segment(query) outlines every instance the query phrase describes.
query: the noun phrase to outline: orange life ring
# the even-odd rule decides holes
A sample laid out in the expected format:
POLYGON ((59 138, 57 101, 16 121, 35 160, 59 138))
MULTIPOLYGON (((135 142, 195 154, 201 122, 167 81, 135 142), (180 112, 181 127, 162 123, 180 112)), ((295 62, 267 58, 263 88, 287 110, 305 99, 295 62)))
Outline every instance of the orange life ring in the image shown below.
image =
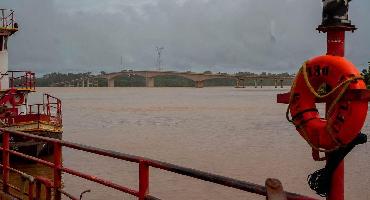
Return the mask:
POLYGON ((361 76, 360 73, 352 63, 343 57, 326 55, 313 58, 305 63, 297 75, 292 86, 290 102, 287 113, 287 118, 290 111, 292 117, 291 121, 296 127, 301 136, 305 138, 312 148, 319 151, 326 152, 332 151, 339 147, 350 143, 360 132, 364 124, 367 114, 368 106, 368 102, 364 101, 341 101, 341 98, 347 89, 366 89, 366 85, 361 76), (317 98, 323 98, 327 99, 328 111, 325 118, 321 118, 315 103, 317 98), (320 96, 320 91, 325 94, 320 96))

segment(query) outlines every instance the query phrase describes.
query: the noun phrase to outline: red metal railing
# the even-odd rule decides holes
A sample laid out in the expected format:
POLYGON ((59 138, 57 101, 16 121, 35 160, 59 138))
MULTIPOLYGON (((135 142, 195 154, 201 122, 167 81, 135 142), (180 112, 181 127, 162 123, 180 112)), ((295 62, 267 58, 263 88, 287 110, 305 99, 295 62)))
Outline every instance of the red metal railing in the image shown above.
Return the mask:
POLYGON ((43 103, 39 104, 36 104, 28 105, 28 110, 27 114, 38 114, 38 115, 42 114, 54 117, 61 117, 62 115, 62 104, 60 99, 49 94, 44 94, 43 97, 43 103))
POLYGON ((46 111, 47 115, 52 116, 60 117, 60 119, 62 114, 62 110, 61 106, 62 104, 60 99, 58 98, 48 94, 44 94, 44 99, 43 97, 44 105, 46 101, 46 106, 47 110, 46 111))
POLYGON ((13 10, 1 9, 0 10, 1 24, 3 28, 18 28, 15 25, 14 12, 13 10))
POLYGON ((35 73, 28 71, 8 71, 10 88, 17 88, 26 89, 35 90, 36 82, 36 80, 35 73))
MULTIPOLYGON (((33 184, 29 183, 30 190, 25 194, 32 200, 33 188, 36 184, 36 195, 40 196, 40 185, 44 185, 47 189, 45 195, 47 200, 51 198, 51 188, 55 200, 60 200, 62 195, 66 195, 69 199, 79 199, 69 194, 61 189, 62 181, 62 172, 94 182, 134 196, 140 200, 149 199, 159 199, 149 195, 149 171, 151 167, 210 182, 263 196, 267 195, 266 187, 259 185, 226 177, 188 168, 183 167, 172 164, 146 158, 117 152, 111 151, 74 143, 34 135, 21 132, 7 130, 0 127, 2 135, 2 145, 0 149, 3 153, 2 162, 2 176, 3 192, 9 195, 9 187, 17 188, 9 184, 9 173, 12 169, 9 160, 11 154, 22 158, 28 160, 42 164, 53 169, 53 180, 36 178, 33 184), (62 165, 62 147, 83 151, 98 155, 135 163, 139 164, 139 186, 138 190, 133 189, 120 185, 114 183, 104 179, 67 168, 62 165), (18 136, 28 138, 53 144, 54 151, 53 158, 53 162, 51 162, 27 155, 10 149, 9 140, 11 136, 18 136)), ((292 200, 315 200, 312 198, 292 193, 286 193, 287 199, 292 200)))
POLYGON ((0 117, 4 123, 10 126, 17 124, 32 122, 36 122, 40 123, 41 121, 45 122, 49 122, 54 125, 58 127, 62 126, 62 105, 61 100, 55 97, 48 94, 43 94, 43 103, 37 104, 28 105, 24 104, 20 106, 27 106, 27 110, 26 108, 25 111, 18 114, 18 110, 13 111, 17 114, 15 114, 10 116, 0 117))

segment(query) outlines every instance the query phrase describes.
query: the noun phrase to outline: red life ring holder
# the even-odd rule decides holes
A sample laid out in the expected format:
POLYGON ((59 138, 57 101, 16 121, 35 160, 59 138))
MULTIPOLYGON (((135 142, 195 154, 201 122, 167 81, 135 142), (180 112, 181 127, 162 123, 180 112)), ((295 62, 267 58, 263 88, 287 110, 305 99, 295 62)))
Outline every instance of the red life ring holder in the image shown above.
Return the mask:
POLYGON ((290 102, 287 113, 287 117, 289 117, 289 110, 292 117, 291 121, 295 126, 300 135, 306 139, 313 149, 323 152, 329 152, 349 143, 359 134, 364 124, 367 114, 368 106, 368 102, 364 101, 341 101, 341 98, 347 89, 366 89, 366 85, 360 73, 352 63, 343 57, 326 55, 314 58, 306 62, 297 75, 292 86, 290 102), (328 111, 326 118, 321 118, 315 103, 317 98, 327 98, 328 111), (323 95, 318 94, 323 93, 323 95))

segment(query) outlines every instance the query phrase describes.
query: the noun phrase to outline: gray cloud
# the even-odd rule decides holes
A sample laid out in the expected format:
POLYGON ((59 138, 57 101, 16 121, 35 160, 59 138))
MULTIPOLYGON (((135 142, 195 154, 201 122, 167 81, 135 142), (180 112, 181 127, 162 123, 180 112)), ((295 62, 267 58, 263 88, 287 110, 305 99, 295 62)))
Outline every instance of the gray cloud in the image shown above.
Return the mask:
MULTIPOLYGON (((202 71, 206 70, 231 72, 240 71, 271 71, 278 72, 285 71, 294 72, 303 61, 311 57, 325 52, 325 35, 317 33, 315 29, 321 20, 321 0, 229 0, 108 0, 104 1, 92 0, 16 0, 5 0, 4 7, 15 9, 22 30, 11 40, 10 59, 11 68, 26 68, 41 73, 56 71, 66 72, 73 71, 120 71, 120 57, 124 57, 125 64, 137 69, 155 69, 155 46, 165 46, 163 57, 165 70, 187 70, 202 71)), ((349 35, 348 55, 357 65, 362 65, 368 61, 370 47, 368 13, 370 2, 357 0, 351 3, 351 19, 361 28, 355 34, 349 35)))

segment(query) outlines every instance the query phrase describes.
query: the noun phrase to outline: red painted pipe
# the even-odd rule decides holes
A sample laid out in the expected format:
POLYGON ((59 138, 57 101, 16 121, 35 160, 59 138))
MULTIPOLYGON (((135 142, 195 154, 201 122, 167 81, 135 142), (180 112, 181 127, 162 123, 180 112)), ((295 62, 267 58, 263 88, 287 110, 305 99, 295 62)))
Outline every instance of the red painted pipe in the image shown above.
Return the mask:
POLYGON ((36 180, 35 187, 35 198, 37 199, 41 199, 41 183, 37 181, 36 180))
POLYGON ((327 35, 327 54, 330 55, 339 56, 344 57, 345 53, 345 30, 335 29, 331 30, 328 30, 327 35))
POLYGON ((3 178, 2 176, 3 184, 3 192, 5 193, 9 193, 9 171, 10 165, 9 160, 9 149, 10 145, 9 140, 10 137, 8 132, 4 131, 3 133, 2 142, 3 153, 2 162, 3 166, 2 168, 3 178))
POLYGON ((34 191, 33 193, 34 189, 34 182, 30 181, 29 180, 28 193, 28 199, 30 200, 34 200, 34 191))
POLYGON ((60 143, 56 142, 53 143, 54 151, 54 199, 57 200, 61 200, 61 192, 58 190, 61 188, 62 184, 62 147, 60 143))
POLYGON ((149 165, 144 161, 140 161, 139 164, 139 200, 145 200, 145 199, 149 192, 149 165))
MULTIPOLYGON (((344 57, 345 53, 345 30, 343 29, 329 29, 327 32, 327 55, 331 55, 344 57)), ((327 200, 344 200, 344 161, 342 161, 337 168, 333 173, 331 183, 331 187, 330 192, 327 198, 327 200)), ((326 105, 327 109, 331 105, 326 105)))

